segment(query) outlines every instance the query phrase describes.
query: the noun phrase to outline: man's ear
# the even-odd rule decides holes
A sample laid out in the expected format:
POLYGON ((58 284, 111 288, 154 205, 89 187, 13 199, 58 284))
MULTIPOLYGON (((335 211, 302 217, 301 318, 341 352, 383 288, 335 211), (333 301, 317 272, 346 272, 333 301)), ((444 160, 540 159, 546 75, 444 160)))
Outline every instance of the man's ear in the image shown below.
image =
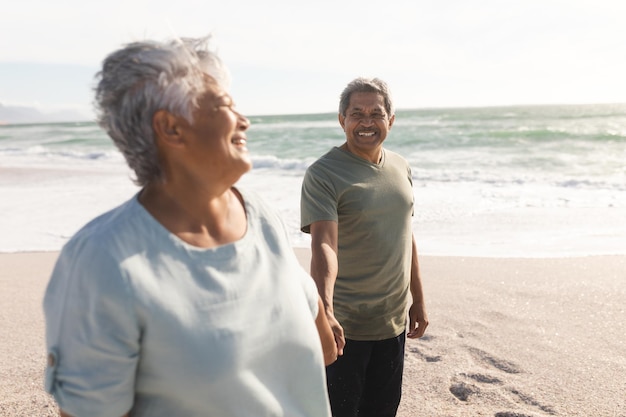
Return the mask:
POLYGON ((180 118, 165 110, 158 110, 154 115, 152 121, 152 126, 156 136, 159 141, 163 141, 163 143, 172 146, 180 146, 183 142, 181 132, 182 132, 180 124, 181 122, 180 118))
POLYGON ((395 113, 394 116, 393 114, 389 120, 388 128, 391 129, 392 126, 395 121, 395 113))
POLYGON ((338 115, 338 119, 341 126, 344 131, 345 131, 345 116, 343 116, 340 112, 338 115))

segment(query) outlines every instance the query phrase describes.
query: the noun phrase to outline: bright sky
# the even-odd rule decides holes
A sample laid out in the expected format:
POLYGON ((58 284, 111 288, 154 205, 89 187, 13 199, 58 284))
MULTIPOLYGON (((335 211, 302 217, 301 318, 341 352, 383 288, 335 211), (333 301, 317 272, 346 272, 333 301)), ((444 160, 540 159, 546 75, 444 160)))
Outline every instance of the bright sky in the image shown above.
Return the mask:
POLYGON ((240 109, 248 115, 325 112, 336 110, 339 93, 348 81, 359 75, 383 77, 390 85, 398 108, 524 104, 626 102, 626 1, 622 0, 362 0, 320 0, 305 2, 290 0, 173 0, 110 0, 103 2, 84 0, 19 0, 2 7, 0 18, 0 103, 7 105, 29 105, 44 109, 68 107, 90 110, 92 78, 104 56, 126 42, 147 38, 165 39, 174 36, 200 36, 212 33, 219 52, 233 74, 232 93, 240 109))

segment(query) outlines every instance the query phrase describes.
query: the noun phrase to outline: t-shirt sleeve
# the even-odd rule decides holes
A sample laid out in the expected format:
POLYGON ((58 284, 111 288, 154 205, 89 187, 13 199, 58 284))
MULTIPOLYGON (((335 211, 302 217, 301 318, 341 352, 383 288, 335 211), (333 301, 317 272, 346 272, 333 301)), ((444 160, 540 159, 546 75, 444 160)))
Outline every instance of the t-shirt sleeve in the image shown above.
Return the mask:
POLYGON ((93 244, 80 245, 70 242, 61 253, 49 282, 44 299, 44 311, 46 322, 46 341, 48 357, 45 386, 47 392, 53 395, 61 409, 72 415, 79 416, 118 417, 128 412, 133 404, 135 373, 139 350, 140 328, 131 304, 130 290, 121 273, 119 265, 102 249, 93 244))
POLYGON ((338 221, 337 206, 338 197, 335 189, 330 180, 321 173, 316 171, 312 165, 307 171, 304 177, 301 192, 301 232, 310 233, 310 225, 317 221, 338 221))

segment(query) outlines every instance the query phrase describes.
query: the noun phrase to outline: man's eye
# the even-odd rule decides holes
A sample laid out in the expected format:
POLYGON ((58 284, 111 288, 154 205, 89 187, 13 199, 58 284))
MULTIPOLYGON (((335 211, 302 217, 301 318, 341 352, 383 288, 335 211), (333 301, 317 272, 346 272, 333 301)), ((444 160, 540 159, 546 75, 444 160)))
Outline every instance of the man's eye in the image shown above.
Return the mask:
POLYGON ((350 116, 351 117, 355 119, 360 120, 367 118, 375 120, 381 120, 385 118, 385 114, 381 113, 372 113, 371 115, 367 115, 363 113, 351 113, 350 116))

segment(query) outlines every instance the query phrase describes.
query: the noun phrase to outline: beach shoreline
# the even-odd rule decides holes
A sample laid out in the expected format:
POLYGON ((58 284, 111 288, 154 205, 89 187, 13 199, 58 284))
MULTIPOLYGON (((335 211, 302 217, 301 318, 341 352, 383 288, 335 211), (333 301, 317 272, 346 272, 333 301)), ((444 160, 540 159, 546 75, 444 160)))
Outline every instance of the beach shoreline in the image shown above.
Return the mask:
MULTIPOLYGON (((562 258, 503 258, 447 256, 421 256, 420 263, 430 322, 425 338, 407 341, 404 390, 398 417, 433 416, 496 416, 500 417, 573 416, 626 417, 626 411, 626 306, 626 255, 594 255, 562 258)), ((43 376, 45 357, 42 297, 58 251, 0 253, 0 416, 56 416, 57 410, 54 401, 43 391, 43 376)), ((303 266, 308 269, 310 251, 305 248, 293 248, 303 266)))

